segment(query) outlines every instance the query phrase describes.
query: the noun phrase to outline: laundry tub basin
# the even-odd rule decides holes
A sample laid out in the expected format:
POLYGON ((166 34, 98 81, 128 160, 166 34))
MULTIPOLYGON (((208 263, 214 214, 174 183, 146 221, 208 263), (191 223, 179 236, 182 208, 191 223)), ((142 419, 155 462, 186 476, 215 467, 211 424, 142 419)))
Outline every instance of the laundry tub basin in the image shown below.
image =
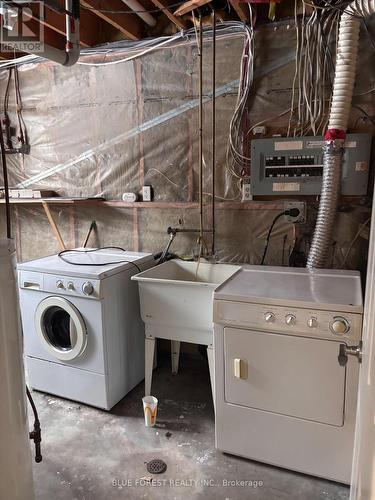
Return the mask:
POLYGON ((213 341, 213 291, 242 268, 240 266, 225 264, 216 264, 201 262, 198 266, 197 262, 186 262, 179 260, 171 260, 134 276, 130 279, 138 281, 140 298, 141 315, 145 324, 146 336, 210 345, 213 341))

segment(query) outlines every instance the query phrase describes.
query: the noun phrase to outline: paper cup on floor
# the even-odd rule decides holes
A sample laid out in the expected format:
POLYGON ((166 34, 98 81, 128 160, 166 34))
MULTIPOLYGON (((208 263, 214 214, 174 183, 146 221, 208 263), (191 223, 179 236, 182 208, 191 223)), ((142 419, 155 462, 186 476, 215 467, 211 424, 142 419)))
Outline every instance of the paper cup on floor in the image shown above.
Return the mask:
POLYGON ((142 398, 143 404, 145 423, 146 426, 151 427, 155 425, 157 412, 157 406, 158 402, 157 398, 156 398, 152 396, 146 396, 142 398))

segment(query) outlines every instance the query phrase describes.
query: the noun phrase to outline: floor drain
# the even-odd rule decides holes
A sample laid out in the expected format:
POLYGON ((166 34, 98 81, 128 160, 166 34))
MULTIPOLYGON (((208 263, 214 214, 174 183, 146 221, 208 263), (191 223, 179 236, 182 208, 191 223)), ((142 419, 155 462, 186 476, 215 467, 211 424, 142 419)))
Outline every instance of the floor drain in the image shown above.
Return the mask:
POLYGON ((147 471, 152 474, 159 474, 164 473, 167 469, 167 464, 163 461, 159 459, 154 459, 147 463, 147 471))

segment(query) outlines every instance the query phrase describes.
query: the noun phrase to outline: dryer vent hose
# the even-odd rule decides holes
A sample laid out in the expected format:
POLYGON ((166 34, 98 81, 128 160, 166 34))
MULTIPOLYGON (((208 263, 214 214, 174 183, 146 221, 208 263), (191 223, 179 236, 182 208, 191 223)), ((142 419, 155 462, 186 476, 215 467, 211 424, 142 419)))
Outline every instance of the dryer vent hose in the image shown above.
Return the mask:
POLYGON ((360 26, 361 18, 369 16, 375 12, 375 0, 354 0, 345 10, 340 18, 339 35, 337 48, 335 73, 328 129, 325 136, 326 143, 323 149, 323 174, 321 195, 316 225, 307 263, 308 268, 326 267, 328 254, 331 243, 340 189, 342 160, 345 138, 348 125, 356 73, 360 26))

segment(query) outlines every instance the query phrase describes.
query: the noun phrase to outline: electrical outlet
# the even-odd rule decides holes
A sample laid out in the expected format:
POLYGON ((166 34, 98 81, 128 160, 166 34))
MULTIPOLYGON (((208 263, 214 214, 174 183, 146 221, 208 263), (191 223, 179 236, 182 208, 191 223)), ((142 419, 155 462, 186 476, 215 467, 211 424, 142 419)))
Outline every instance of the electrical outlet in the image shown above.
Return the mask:
POLYGON ((246 177, 247 178, 243 178, 242 183, 242 202, 249 201, 250 201, 254 198, 252 196, 251 189, 250 178, 246 177))
POLYGON ((300 212, 298 216, 297 217, 293 217, 289 215, 285 215, 287 221, 295 223, 305 223, 306 221, 306 203, 304 202, 296 202, 288 200, 284 202, 284 210, 288 210, 294 208, 298 208, 300 212))

